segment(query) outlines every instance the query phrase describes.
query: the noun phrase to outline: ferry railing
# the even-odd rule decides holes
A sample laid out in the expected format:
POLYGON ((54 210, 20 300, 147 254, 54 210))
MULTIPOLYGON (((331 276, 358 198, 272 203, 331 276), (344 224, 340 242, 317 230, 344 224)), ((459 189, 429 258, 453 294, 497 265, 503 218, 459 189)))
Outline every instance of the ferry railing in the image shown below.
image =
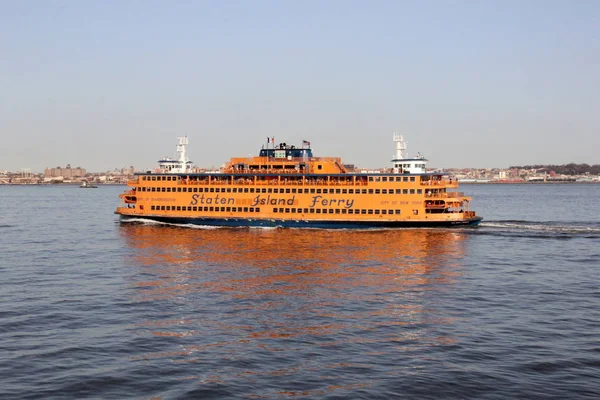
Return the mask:
POLYGON ((425 193, 425 197, 428 198, 439 198, 443 199, 444 198, 456 198, 465 197, 465 196, 464 192, 445 192, 443 193, 425 193))
POLYGON ((458 187, 458 181, 456 180, 424 180, 426 181, 421 181, 420 184, 422 186, 443 186, 458 187))

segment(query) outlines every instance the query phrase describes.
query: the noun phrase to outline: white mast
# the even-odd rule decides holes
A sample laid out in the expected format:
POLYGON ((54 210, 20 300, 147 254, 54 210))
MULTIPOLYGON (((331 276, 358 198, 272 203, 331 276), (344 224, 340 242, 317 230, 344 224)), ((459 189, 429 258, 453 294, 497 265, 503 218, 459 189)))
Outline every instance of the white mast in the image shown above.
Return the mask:
POLYGON ((186 151, 186 146, 188 143, 188 138, 189 137, 186 136, 182 137, 178 137, 178 143, 176 147, 179 154, 179 161, 184 168, 185 171, 187 164, 188 161, 186 151))
POLYGON ((395 143, 396 141, 396 152, 395 159, 399 160, 405 158, 404 154, 404 150, 405 152, 407 148, 406 142, 404 142, 404 139, 402 134, 394 133, 394 137, 393 139, 395 143))

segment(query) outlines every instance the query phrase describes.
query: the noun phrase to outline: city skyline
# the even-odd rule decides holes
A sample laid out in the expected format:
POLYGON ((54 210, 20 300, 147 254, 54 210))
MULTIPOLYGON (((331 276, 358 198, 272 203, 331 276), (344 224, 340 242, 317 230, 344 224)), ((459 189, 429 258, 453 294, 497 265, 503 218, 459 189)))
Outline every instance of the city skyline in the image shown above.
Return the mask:
POLYGON ((198 167, 219 167, 233 156, 256 155, 267 136, 289 144, 310 140, 316 156, 339 156, 347 163, 373 168, 387 166, 394 152, 393 132, 404 133, 410 155, 423 153, 431 165, 442 168, 507 168, 512 165, 585 163, 599 164, 600 80, 596 66, 600 58, 600 28, 596 22, 600 4, 589 0, 568 4, 560 1, 500 2, 387 2, 334 1, 221 3, 201 2, 168 4, 160 1, 111 3, 50 1, 6 3, 0 18, 0 44, 5 58, 0 67, 3 94, 0 98, 0 169, 39 171, 68 163, 94 172, 132 165, 142 169, 153 168, 162 156, 175 157, 175 137, 189 136, 189 157, 198 167))

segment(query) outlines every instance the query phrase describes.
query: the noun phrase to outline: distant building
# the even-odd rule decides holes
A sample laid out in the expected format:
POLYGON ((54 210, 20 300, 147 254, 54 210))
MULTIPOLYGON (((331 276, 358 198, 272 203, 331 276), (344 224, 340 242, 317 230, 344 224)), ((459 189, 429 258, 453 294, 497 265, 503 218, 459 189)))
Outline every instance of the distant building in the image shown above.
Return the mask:
POLYGON ((129 167, 122 168, 120 172, 121 172, 122 175, 134 175, 135 173, 135 169, 133 166, 129 166, 129 167))
POLYGON ((87 171, 83 168, 78 167, 72 169, 69 163, 65 168, 60 167, 52 168, 46 168, 43 175, 47 178, 63 177, 64 178, 72 178, 85 177, 87 171))

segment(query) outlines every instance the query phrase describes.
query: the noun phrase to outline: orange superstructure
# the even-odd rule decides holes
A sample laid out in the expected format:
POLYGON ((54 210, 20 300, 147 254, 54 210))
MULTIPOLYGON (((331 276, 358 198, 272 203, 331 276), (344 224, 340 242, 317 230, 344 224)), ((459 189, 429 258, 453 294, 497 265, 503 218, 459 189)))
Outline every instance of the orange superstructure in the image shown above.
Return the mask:
POLYGON ((169 160, 170 173, 161 169, 157 172, 137 174, 135 179, 128 182, 129 190, 120 196, 121 202, 116 212, 125 218, 144 218, 166 222, 221 226, 268 226, 338 228, 438 226, 475 225, 481 220, 470 208, 470 198, 458 191, 458 182, 444 174, 425 172, 425 159, 421 157, 411 158, 401 157, 401 146, 392 168, 383 173, 354 173, 345 168, 340 158, 314 157, 310 145, 297 148, 284 143, 272 148, 262 149, 257 157, 234 158, 218 173, 191 173, 185 159, 180 160, 182 168, 173 167, 173 160, 169 160))

